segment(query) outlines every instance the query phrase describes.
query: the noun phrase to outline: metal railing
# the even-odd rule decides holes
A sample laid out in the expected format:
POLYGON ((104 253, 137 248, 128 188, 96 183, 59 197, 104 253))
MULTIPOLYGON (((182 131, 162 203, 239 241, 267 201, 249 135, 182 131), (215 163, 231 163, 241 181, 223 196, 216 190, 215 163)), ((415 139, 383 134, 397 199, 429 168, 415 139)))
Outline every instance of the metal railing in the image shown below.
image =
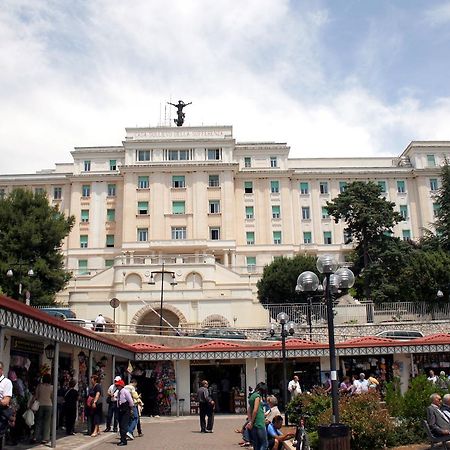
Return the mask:
MULTIPOLYGON (((450 303, 445 302, 441 303, 431 304, 423 302, 393 302, 378 304, 371 302, 363 302, 349 305, 335 305, 334 310, 336 324, 357 324, 372 323, 377 324, 386 323, 416 321, 423 321, 446 320, 450 319, 450 303)), ((278 313, 283 311, 289 315, 289 318, 300 325, 308 323, 308 304, 299 304, 287 303, 285 304, 275 304, 265 305, 271 318, 275 319, 278 313)), ((326 323, 326 306, 323 304, 313 304, 311 308, 312 325, 320 325, 326 323)))

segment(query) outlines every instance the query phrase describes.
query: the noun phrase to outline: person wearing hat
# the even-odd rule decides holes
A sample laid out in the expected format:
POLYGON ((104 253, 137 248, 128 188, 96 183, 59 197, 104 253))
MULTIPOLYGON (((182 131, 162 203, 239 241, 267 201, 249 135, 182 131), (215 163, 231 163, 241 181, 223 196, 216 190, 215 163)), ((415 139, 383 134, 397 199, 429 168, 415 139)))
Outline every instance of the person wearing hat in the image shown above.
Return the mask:
POLYGON ((118 432, 118 419, 117 400, 116 396, 117 392, 117 388, 115 384, 117 381, 121 380, 121 376, 116 376, 113 382, 110 386, 107 391, 107 398, 106 400, 108 404, 108 408, 105 432, 111 432, 109 431, 118 432), (111 431, 111 425, 113 425, 113 429, 111 431))
POLYGON ((115 386, 117 387, 117 402, 119 423, 120 435, 120 442, 116 445, 121 446, 127 445, 127 435, 131 414, 134 408, 134 403, 130 393, 127 389, 124 389, 125 385, 124 381, 121 379, 115 382, 115 386))
POLYGON ((365 379, 365 373, 360 373, 359 379, 355 380, 353 384, 354 388, 353 394, 360 394, 367 393, 369 389, 369 384, 368 380, 365 379))

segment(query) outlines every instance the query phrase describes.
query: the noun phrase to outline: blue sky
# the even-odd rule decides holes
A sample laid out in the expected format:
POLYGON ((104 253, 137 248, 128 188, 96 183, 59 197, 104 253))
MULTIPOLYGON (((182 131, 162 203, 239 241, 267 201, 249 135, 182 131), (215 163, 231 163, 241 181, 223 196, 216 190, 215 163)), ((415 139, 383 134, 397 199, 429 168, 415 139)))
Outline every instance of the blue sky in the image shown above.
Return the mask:
POLYGON ((70 152, 75 146, 119 145, 124 137, 124 127, 161 125, 175 113, 165 109, 165 102, 181 99, 194 102, 186 110, 186 125, 233 125, 237 141, 276 141, 289 143, 292 157, 323 156, 398 155, 413 140, 450 140, 450 84, 448 80, 450 61, 450 1, 401 0, 296 0, 170 0, 113 0, 67 1, 3 0, 0 12, 0 173, 24 173, 53 167, 55 162, 71 161, 70 152))

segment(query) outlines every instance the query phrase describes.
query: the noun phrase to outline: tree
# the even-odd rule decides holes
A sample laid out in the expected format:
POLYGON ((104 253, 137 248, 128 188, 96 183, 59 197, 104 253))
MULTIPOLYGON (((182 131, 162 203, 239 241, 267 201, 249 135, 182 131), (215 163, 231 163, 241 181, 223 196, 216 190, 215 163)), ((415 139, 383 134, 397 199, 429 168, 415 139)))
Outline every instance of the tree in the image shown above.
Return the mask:
POLYGON ((450 167, 448 159, 445 159, 444 165, 442 166, 441 173, 441 185, 434 199, 435 203, 439 206, 436 212, 436 219, 433 225, 434 225, 435 233, 429 230, 425 230, 425 234, 422 243, 424 248, 430 248, 434 250, 443 249, 450 252, 450 167))
POLYGON ((64 270, 61 248, 63 239, 68 235, 74 223, 74 217, 66 217, 57 208, 49 204, 45 193, 36 193, 23 189, 14 189, 8 196, 0 200, 0 289, 7 295, 13 298, 19 299, 19 283, 23 283, 23 289, 31 292, 31 305, 48 305, 54 302, 55 294, 65 286, 72 275, 64 270), (11 277, 7 277, 7 272, 11 268, 15 274, 11 277), (33 270, 35 276, 26 276, 29 269, 33 270))
POLYGON ((262 277, 257 283, 258 295, 259 301, 263 304, 269 304, 284 303, 299 302, 301 297, 299 293, 295 291, 298 276, 304 271, 312 271, 317 273, 316 264, 316 258, 312 256, 305 256, 299 255, 292 258, 283 257, 277 258, 269 265, 265 266, 262 277))
MULTIPOLYGON (((374 245, 378 242, 385 240, 385 236, 391 234, 395 225, 403 219, 401 215, 394 210, 395 203, 387 201, 382 195, 381 187, 372 182, 366 182, 356 181, 347 185, 346 189, 330 202, 325 203, 329 212, 337 224, 340 220, 344 220, 346 224, 345 233, 357 241, 356 250, 359 258, 362 259, 364 270, 370 264, 369 247, 374 245)), ((365 290, 366 297, 370 297, 369 287, 366 283, 365 290)))

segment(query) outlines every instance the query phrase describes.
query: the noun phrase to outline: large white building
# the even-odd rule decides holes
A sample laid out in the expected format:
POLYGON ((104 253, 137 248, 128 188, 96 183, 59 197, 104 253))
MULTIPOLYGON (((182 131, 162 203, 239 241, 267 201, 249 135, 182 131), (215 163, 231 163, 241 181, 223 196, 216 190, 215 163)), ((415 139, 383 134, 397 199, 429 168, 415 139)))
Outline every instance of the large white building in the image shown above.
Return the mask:
POLYGON ((74 148, 72 164, 57 164, 55 169, 20 175, 0 175, 0 196, 19 186, 46 191, 52 204, 58 205, 63 212, 76 217, 76 223, 63 248, 67 267, 75 276, 58 300, 66 302, 83 318, 92 318, 101 312, 118 323, 137 325, 158 325, 161 296, 161 270, 172 272, 178 285, 172 285, 172 273, 165 273, 163 316, 171 325, 207 326, 217 324, 245 327, 260 326, 267 322, 267 313, 257 301, 255 284, 264 266, 280 255, 335 253, 342 261, 350 248, 345 242, 344 225, 335 223, 328 215, 325 203, 338 195, 350 181, 370 180, 380 184, 388 200, 393 201, 405 219, 395 227, 395 235, 405 239, 415 239, 432 223, 436 208, 433 197, 440 184, 440 168, 445 156, 450 157, 450 142, 412 142, 398 157, 342 158, 289 158, 289 148, 285 143, 263 142, 240 143, 235 141, 231 126, 128 128, 122 146, 74 148), (111 298, 120 299, 120 305, 114 313, 109 304, 111 298), (156 284, 147 284, 152 277, 156 284))

